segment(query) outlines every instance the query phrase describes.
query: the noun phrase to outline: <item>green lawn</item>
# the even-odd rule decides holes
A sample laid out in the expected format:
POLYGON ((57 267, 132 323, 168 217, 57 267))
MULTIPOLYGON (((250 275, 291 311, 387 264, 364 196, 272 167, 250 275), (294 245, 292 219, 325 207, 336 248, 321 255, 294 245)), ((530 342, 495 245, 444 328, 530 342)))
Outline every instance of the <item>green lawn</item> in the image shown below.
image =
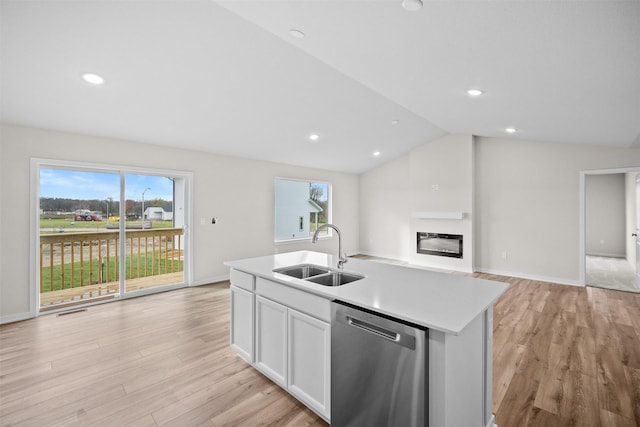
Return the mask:
MULTIPOLYGON (((68 263, 64 264, 64 286, 61 279, 62 265, 53 266, 53 290, 67 289, 80 286, 80 270, 82 266, 82 277, 84 285, 88 285, 106 282, 108 272, 109 282, 118 281, 118 275, 115 257, 109 257, 109 271, 107 271, 107 259, 103 257, 104 267, 101 266, 97 259, 82 262, 68 263), (74 279, 71 284, 71 274, 72 264, 74 269, 74 279), (90 274, 90 268, 92 268, 92 274, 90 274), (104 280, 100 279, 104 276, 104 280)), ((164 275, 166 262, 164 258, 152 260, 151 257, 140 256, 140 269, 138 274, 138 254, 131 255, 126 256, 126 279, 142 277, 151 276, 152 262, 154 265, 155 275, 158 275, 158 261, 160 264, 160 272, 164 275), (145 276, 145 260, 147 264, 147 275, 145 276), (130 271, 131 264, 133 261, 133 272, 130 271)), ((42 286, 43 292, 47 292, 51 291, 51 267, 42 267, 42 286)), ((173 266, 174 271, 183 271, 183 261, 175 260, 173 266)), ((170 258, 167 267, 167 272, 171 272, 171 262, 170 258)))

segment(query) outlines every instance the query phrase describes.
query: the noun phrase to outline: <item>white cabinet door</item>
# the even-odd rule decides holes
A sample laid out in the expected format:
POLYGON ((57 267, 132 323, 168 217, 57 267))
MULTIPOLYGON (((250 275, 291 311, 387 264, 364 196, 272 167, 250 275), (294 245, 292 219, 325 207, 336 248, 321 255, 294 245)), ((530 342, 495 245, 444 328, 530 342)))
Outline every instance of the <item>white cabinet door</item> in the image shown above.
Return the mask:
POLYGON ((255 339, 256 343, 255 360, 255 366, 276 383, 286 388, 287 368, 286 355, 287 357, 287 307, 262 297, 256 295, 256 328, 255 339))
POLYGON ((253 363, 254 323, 254 312, 255 314, 254 303, 255 297, 253 293, 247 291, 230 285, 231 297, 231 310, 230 337, 231 347, 237 354, 250 363, 253 363))
POLYGON ((320 414, 329 419, 330 415, 330 325, 317 319, 291 309, 288 309, 288 388, 290 392, 303 402, 320 414))

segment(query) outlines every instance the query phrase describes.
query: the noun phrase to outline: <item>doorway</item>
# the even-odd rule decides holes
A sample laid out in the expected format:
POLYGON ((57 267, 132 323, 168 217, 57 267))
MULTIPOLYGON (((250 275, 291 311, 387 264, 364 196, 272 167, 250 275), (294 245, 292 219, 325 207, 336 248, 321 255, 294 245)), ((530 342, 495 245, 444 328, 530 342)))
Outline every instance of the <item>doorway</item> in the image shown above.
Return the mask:
POLYGON ((38 311, 42 312, 133 296, 186 286, 189 282, 189 243, 186 231, 189 198, 190 174, 186 172, 123 168, 109 165, 91 165, 57 161, 35 160, 31 164, 34 178, 33 199, 37 208, 33 224, 34 244, 32 250, 34 257, 32 286, 36 289, 38 311))
POLYGON ((640 292, 637 267, 636 234, 637 236, 638 219, 636 181, 640 168, 623 168, 617 169, 598 170, 581 172, 580 251, 580 279, 582 285, 632 292, 640 292))

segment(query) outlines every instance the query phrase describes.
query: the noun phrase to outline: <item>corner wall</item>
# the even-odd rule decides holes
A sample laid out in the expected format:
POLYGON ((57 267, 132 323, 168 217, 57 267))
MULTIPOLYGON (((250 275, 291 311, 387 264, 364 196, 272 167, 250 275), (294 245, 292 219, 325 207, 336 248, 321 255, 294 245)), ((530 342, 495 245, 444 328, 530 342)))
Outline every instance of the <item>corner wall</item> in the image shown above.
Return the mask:
POLYGON ((0 199, 2 203, 0 214, 0 280, 0 322, 16 320, 29 317, 34 308, 30 306, 30 273, 29 268, 30 248, 30 159, 34 157, 103 164, 193 171, 193 223, 190 228, 193 250, 193 284, 203 284, 228 278, 228 269, 222 263, 228 260, 306 249, 332 253, 337 251, 336 237, 313 244, 309 241, 274 245, 274 178, 279 177, 323 181, 332 183, 333 204, 332 221, 343 230, 343 248, 350 253, 358 252, 358 177, 354 175, 229 157, 96 137, 14 126, 2 125, 0 129, 0 199), (200 226, 200 218, 208 219, 214 216, 218 217, 218 224, 212 225, 209 220, 200 226))
MULTIPOLYGON (((465 239, 470 228, 473 241, 473 269, 477 271, 577 285, 580 278, 579 207, 580 171, 640 166, 640 149, 620 149, 578 145, 476 137, 457 135, 449 135, 415 149, 408 155, 360 175, 360 204, 362 211, 360 227, 360 249, 366 254, 414 262, 415 237, 411 235, 417 221, 410 216, 414 210, 455 210, 468 213, 472 223, 458 222, 464 227, 465 239), (461 171, 460 181, 452 180, 457 171, 461 171), (440 184, 440 190, 432 191, 431 184, 440 184)), ((465 266, 453 266, 443 259, 431 266, 450 269, 465 269, 465 266)), ((434 220, 435 231, 443 230, 449 220, 434 220)))
POLYGON ((473 138, 469 135, 447 135, 415 149, 410 152, 410 184, 411 190, 410 209, 410 229, 411 243, 409 260, 410 264, 468 272, 473 272, 473 138), (425 232, 463 235, 463 259, 421 254, 417 253, 416 232, 425 232), (415 217, 418 212, 458 212, 463 214, 463 219, 424 219, 415 217))
POLYGON ((416 148, 407 155, 360 175, 360 204, 361 208, 360 247, 362 253, 409 262, 417 265, 463 271, 473 271, 473 138, 469 135, 447 135, 416 148), (416 235, 418 231, 464 235, 463 259, 450 258, 416 253, 416 235), (415 219, 416 212, 464 212, 463 220, 441 219, 415 219))
POLYGON ((477 138, 475 159, 477 188, 476 197, 476 258, 478 271, 577 285, 580 281, 580 231, 579 227, 580 207, 580 171, 633 167, 640 165, 640 149, 623 149, 490 138, 477 138))

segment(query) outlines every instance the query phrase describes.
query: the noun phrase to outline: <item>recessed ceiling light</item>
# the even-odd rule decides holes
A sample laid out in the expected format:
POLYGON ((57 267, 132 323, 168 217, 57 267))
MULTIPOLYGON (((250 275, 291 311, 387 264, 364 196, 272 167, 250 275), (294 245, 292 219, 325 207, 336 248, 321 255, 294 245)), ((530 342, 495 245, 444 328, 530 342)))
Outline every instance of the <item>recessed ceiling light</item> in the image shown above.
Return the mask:
POLYGON ((309 140, 314 141, 312 142, 318 141, 320 136, 317 134, 313 133, 309 135, 309 140))
POLYGON ((290 29, 289 32, 290 36, 294 37, 295 38, 301 39, 305 37, 305 33, 299 30, 295 29, 290 29))
POLYGON ((506 129, 505 127, 505 132, 510 133, 512 134, 517 132, 517 129, 513 127, 507 127, 506 129))
POLYGON ((83 73, 82 76, 83 80, 91 84, 96 85, 101 85, 105 83, 105 79, 102 77, 96 74, 90 73, 83 73))
POLYGON ((410 11, 415 11, 420 10, 423 5, 422 1, 420 0, 403 0, 402 2, 402 6, 405 10, 410 11))
POLYGON ((374 157, 375 156, 376 157, 381 155, 381 152, 380 151, 376 151, 372 153, 374 157))
POLYGON ((476 89, 470 89, 466 91, 469 96, 476 97, 482 95, 484 92, 482 90, 476 89))
POLYGON ((400 121, 401 120, 395 119, 391 121, 392 126, 393 125, 397 125, 400 121))

